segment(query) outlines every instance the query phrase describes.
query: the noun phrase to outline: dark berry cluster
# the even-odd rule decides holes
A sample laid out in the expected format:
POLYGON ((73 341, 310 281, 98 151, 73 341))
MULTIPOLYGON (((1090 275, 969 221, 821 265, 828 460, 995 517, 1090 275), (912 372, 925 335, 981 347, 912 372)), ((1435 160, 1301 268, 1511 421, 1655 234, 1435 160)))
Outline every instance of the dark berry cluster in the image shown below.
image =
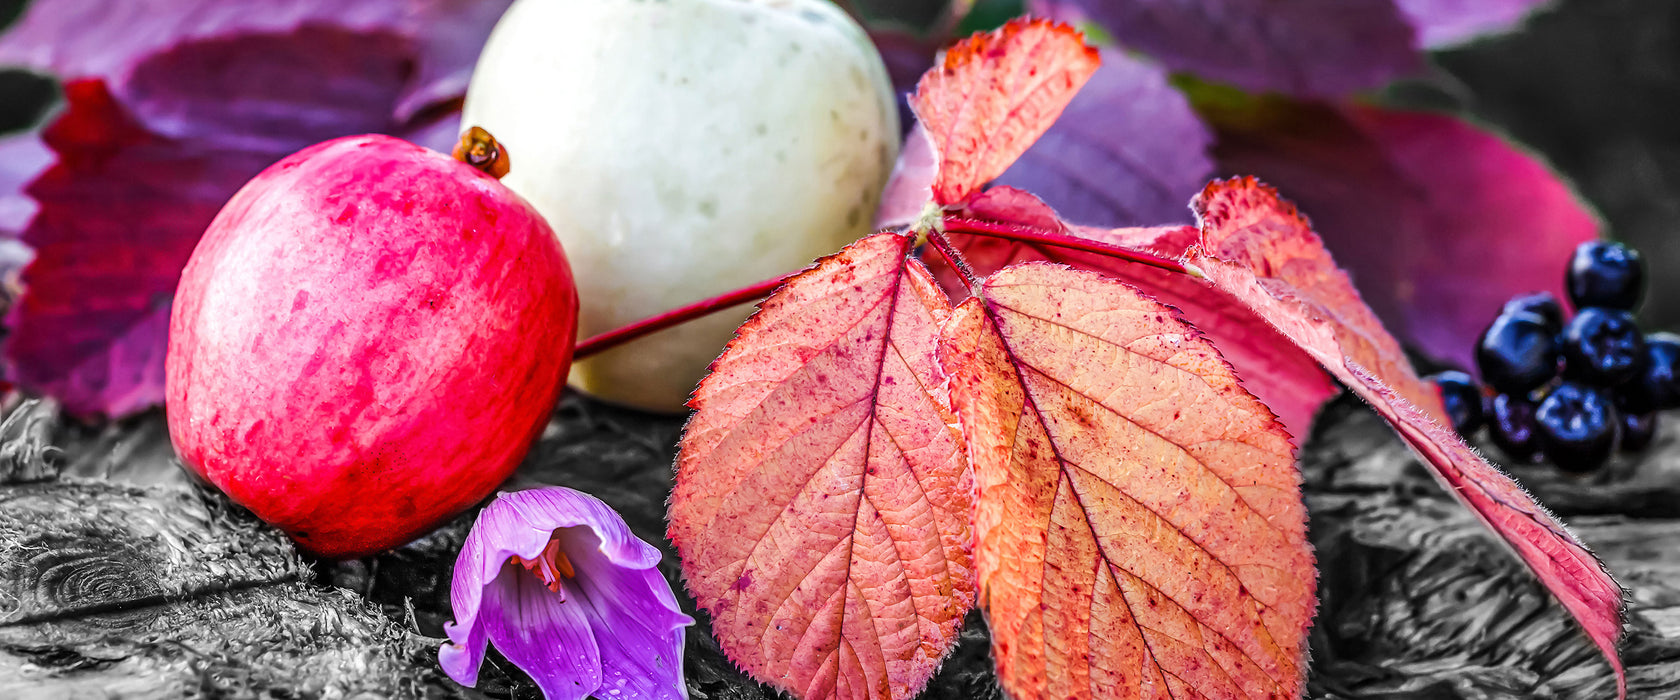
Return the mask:
POLYGON ((1566 287, 1575 315, 1566 319, 1559 301, 1549 293, 1524 294, 1509 301, 1479 339, 1475 355, 1485 389, 1463 372, 1444 372, 1430 378, 1439 388, 1456 431, 1468 437, 1486 424, 1492 440, 1513 460, 1531 462, 1549 461, 1570 472, 1589 472, 1601 467, 1615 450, 1636 451, 1645 448, 1654 438, 1658 411, 1680 407, 1680 336, 1668 333, 1642 334, 1632 316, 1643 292, 1643 264, 1638 252, 1615 243, 1591 242, 1577 247, 1566 272, 1566 287))

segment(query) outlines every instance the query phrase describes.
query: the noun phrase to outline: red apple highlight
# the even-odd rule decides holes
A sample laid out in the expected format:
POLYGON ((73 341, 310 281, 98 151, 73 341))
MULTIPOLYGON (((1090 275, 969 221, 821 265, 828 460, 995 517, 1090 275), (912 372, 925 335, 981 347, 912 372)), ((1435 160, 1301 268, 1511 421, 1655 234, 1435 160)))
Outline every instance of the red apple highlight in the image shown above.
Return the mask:
POLYGON ((560 393, 572 356, 578 304, 571 270, 553 232, 536 210, 493 177, 446 156, 390 137, 372 135, 336 139, 302 150, 265 170, 238 192, 213 221, 186 267, 174 302, 167 359, 167 412, 171 439, 184 462, 259 517, 289 533, 306 551, 342 558, 367 555, 405 543, 486 496, 512 473, 543 426, 560 393))

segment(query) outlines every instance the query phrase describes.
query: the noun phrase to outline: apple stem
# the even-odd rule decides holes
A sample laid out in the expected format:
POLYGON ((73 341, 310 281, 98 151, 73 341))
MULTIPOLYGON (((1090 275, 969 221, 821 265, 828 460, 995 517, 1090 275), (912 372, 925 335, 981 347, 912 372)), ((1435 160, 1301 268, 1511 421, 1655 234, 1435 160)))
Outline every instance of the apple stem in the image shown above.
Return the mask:
POLYGON ((796 272, 673 309, 628 325, 587 338, 576 345, 573 354, 574 361, 593 355, 654 333, 706 315, 765 297, 788 281, 796 272))
POLYGON ((464 132, 452 152, 452 157, 459 161, 499 179, 505 176, 510 170, 510 159, 505 147, 501 144, 486 130, 476 125, 464 132))
POLYGON ((1099 254, 1176 273, 1199 276, 1180 262, 1141 251, 1087 239, 1057 233, 1036 227, 1017 224, 1008 224, 948 216, 943 223, 946 231, 1040 244, 1099 254))

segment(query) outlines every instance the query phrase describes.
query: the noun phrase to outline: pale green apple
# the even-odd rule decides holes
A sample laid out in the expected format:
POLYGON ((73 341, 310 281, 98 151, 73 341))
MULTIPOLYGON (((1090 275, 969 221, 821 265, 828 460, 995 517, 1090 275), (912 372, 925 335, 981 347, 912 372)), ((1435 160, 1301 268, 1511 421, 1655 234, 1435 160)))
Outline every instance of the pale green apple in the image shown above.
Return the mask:
MULTIPOLYGON (((507 147, 513 170, 502 182, 534 204, 557 232, 574 269, 581 302, 580 339, 680 306, 800 269, 868 233, 879 197, 896 157, 899 131, 892 89, 882 61, 864 31, 827 0, 517 0, 499 22, 479 59, 466 100, 463 126, 483 126, 507 147)), ((573 365, 571 384, 606 400, 652 410, 677 411, 753 307, 743 306, 650 336, 573 365)))

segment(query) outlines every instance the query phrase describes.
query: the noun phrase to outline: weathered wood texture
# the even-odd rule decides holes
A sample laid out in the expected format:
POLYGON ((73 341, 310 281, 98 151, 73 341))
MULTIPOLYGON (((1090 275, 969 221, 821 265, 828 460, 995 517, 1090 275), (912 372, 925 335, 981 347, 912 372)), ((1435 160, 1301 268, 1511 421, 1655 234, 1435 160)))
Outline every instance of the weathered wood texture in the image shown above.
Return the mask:
MULTIPOLYGON (((303 558, 281 537, 178 470, 158 415, 95 429, 66 423, 46 404, 25 403, 0 422, 0 697, 536 697, 535 687, 493 653, 476 689, 461 689, 436 671, 435 652, 448 611, 449 575, 470 515, 398 551, 363 561, 331 563, 303 558)), ((1604 665, 1564 614, 1479 525, 1438 488, 1379 419, 1347 398, 1328 407, 1302 456, 1323 598, 1314 634, 1311 698, 1605 698, 1610 688, 1604 665)), ((1680 440, 1667 434, 1648 456, 1595 483, 1565 478, 1545 467, 1519 473, 1597 549, 1629 589, 1634 612, 1626 653, 1636 698, 1680 698, 1680 500, 1680 440)), ((675 555, 661 538, 679 418, 647 416, 568 396, 517 478, 528 482, 561 484, 593 492, 621 511, 637 534, 666 548, 665 575, 677 582, 675 555)), ((983 621, 973 614, 958 647, 923 697, 941 699, 1000 697, 992 678, 983 621)), ((732 669, 701 623, 690 632, 686 662, 692 698, 748 700, 773 696, 732 669)))
MULTIPOLYGON (((1607 666, 1562 610, 1500 544, 1439 488, 1381 420, 1356 402, 1343 399, 1326 408, 1302 457, 1314 543, 1319 552, 1321 603, 1313 634, 1314 667, 1310 685, 1313 696, 1356 698, 1613 698, 1607 666)), ((1516 473, 1596 551, 1629 592, 1631 618, 1623 654, 1630 671, 1631 698, 1680 698, 1680 520, 1596 515, 1618 496, 1642 503, 1643 497, 1625 496, 1643 482, 1655 489, 1673 489, 1656 474, 1680 480, 1680 440, 1670 433, 1641 458, 1615 464, 1615 479, 1573 479, 1549 467, 1520 468, 1516 473)), ((1495 448, 1483 446, 1484 453, 1501 460, 1495 448)))
POLYGON ((213 496, 189 488, 165 491, 99 483, 38 482, 0 489, 0 697, 180 697, 192 695, 311 694, 419 689, 417 640, 377 609, 348 591, 305 583, 309 567, 282 537, 213 496))

